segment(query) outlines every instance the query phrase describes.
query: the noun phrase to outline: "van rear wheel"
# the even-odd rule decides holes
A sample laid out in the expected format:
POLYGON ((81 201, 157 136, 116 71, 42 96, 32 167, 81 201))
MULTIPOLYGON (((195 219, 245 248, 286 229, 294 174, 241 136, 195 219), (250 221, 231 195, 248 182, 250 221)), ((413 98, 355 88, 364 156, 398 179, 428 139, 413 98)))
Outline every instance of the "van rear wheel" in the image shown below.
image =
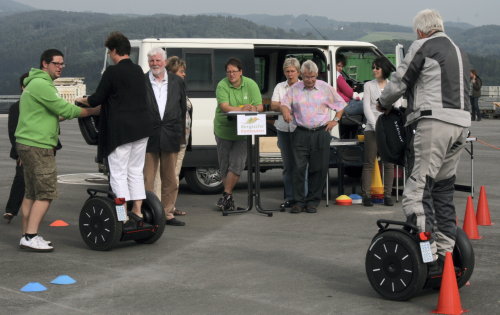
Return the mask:
POLYGON ((185 170, 185 178, 187 183, 192 191, 196 193, 203 194, 215 194, 222 193, 223 189, 223 185, 222 178, 220 171, 216 168, 206 168, 201 167, 197 168, 193 168, 185 170))

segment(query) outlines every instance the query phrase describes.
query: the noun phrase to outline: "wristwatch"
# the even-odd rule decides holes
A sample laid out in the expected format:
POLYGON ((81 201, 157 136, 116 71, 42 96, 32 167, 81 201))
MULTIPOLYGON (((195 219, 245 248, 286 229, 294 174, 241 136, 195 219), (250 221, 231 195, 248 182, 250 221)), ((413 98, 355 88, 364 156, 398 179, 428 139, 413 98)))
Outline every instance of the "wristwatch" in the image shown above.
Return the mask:
POLYGON ((340 119, 340 118, 336 116, 333 118, 333 122, 334 121, 338 122, 340 119))

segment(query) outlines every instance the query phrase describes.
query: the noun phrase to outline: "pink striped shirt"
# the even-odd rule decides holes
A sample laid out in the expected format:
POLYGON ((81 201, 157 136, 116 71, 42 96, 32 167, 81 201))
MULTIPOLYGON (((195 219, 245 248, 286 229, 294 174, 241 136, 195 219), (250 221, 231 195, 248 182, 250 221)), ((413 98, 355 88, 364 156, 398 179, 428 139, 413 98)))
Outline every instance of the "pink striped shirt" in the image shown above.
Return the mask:
POLYGON ((346 106, 345 102, 332 86, 321 80, 317 80, 314 87, 311 89, 307 89, 302 81, 297 83, 292 86, 281 100, 281 104, 289 108, 298 126, 309 128, 314 128, 322 126, 331 120, 330 117, 329 109, 340 111, 346 106))

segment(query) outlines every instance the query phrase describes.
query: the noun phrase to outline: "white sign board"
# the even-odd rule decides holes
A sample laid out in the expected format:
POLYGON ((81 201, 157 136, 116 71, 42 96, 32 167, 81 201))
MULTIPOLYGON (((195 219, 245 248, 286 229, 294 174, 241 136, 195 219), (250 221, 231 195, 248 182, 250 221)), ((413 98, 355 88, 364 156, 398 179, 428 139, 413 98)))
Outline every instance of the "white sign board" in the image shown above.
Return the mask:
POLYGON ((266 126, 266 114, 246 115, 241 115, 237 115, 237 134, 245 136, 248 135, 265 135, 267 131, 266 126))

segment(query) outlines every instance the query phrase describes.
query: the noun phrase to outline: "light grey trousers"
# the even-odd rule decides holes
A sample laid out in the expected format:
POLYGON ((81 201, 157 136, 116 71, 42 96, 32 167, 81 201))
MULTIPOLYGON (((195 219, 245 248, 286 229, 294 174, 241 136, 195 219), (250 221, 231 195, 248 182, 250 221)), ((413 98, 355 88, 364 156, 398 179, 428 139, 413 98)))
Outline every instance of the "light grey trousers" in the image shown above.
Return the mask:
POLYGON ((444 256, 446 252, 453 251, 456 232, 456 215, 453 200, 455 176, 461 152, 465 145, 468 129, 463 127, 451 124, 434 119, 421 119, 417 123, 414 136, 410 144, 410 151, 407 157, 407 163, 409 177, 407 178, 402 201, 405 214, 410 222, 416 225, 420 231, 427 231, 432 233, 431 247, 435 260, 438 254, 444 256))

